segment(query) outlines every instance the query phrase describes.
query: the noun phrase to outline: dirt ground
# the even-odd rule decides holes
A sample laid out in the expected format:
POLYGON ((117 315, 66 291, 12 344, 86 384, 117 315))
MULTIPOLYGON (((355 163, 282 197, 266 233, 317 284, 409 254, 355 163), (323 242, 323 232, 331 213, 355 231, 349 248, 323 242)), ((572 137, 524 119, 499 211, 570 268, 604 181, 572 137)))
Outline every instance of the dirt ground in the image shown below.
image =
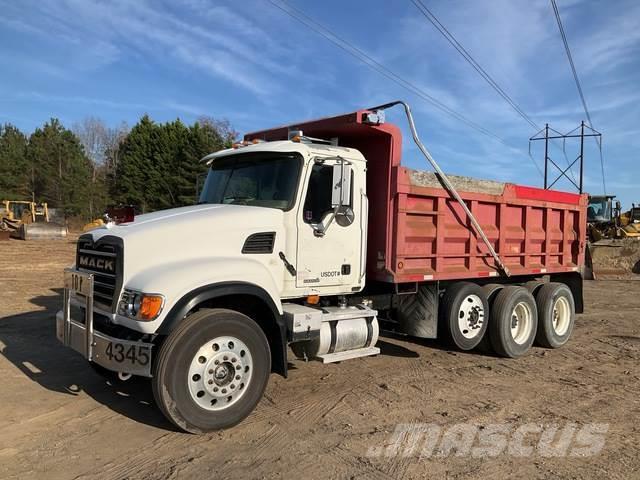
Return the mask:
POLYGON ((153 405, 152 397, 144 382, 117 389, 105 383, 77 354, 61 346, 55 338, 54 315, 61 302, 61 270, 73 261, 72 241, 21 242, 14 240, 0 243, 0 380, 0 478, 45 478, 49 480, 74 478, 153 479, 176 478, 478 478, 640 478, 640 282, 628 280, 585 283, 586 313, 578 317, 572 341, 559 350, 532 349, 530 355, 514 361, 472 353, 451 352, 432 342, 382 337, 380 356, 327 365, 292 360, 288 380, 272 374, 265 397, 250 417, 233 429, 201 437, 176 432, 153 405), (462 423, 484 426, 503 422, 515 426, 526 424, 608 423, 604 449, 593 457, 514 456, 505 452, 496 457, 448 456, 421 458, 417 455, 370 456, 372 449, 389 445, 397 424, 433 423, 445 427, 462 423))
POLYGON ((625 278, 629 271, 640 275, 640 238, 627 238, 623 239, 607 239, 591 244, 590 249, 591 259, 594 275, 596 279, 608 279, 625 278))

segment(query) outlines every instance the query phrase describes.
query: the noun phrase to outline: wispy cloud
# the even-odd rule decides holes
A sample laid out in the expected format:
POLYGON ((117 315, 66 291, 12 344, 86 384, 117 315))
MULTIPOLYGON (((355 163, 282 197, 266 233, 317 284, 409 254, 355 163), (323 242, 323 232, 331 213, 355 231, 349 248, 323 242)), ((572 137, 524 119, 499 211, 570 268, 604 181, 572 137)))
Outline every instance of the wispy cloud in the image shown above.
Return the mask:
POLYGON ((135 110, 154 109, 153 105, 148 105, 123 101, 117 101, 100 98, 96 98, 80 96, 75 96, 59 95, 36 92, 13 92, 9 97, 0 97, 0 103, 12 103, 24 101, 43 103, 53 103, 74 104, 98 106, 114 109, 135 110))
MULTIPOLYGON (((276 76, 304 76, 305 72, 288 62, 279 61, 287 54, 286 46, 275 41, 255 24, 223 6, 207 8, 205 3, 188 2, 185 6, 205 16, 206 22, 191 23, 180 18, 163 4, 148 1, 132 2, 118 1, 105 3, 94 0, 64 0, 56 3, 34 3, 28 22, 21 18, 20 10, 14 7, 6 9, 1 23, 19 32, 53 38, 67 43, 68 59, 67 66, 72 67, 74 62, 85 69, 97 69, 119 61, 123 51, 140 53, 159 61, 170 59, 205 75, 221 78, 256 95, 265 97, 280 89, 276 76)), ((184 5, 178 5, 177 11, 184 5)))
MULTIPOLYGON (((229 117, 240 131, 344 112, 397 98, 410 100, 423 138, 446 171, 541 185, 540 177, 527 153, 528 139, 535 131, 486 83, 419 13, 412 3, 377 0, 289 1, 412 83, 505 141, 485 136, 365 66, 264 0, 247 0, 241 4, 228 0, 111 0, 61 0, 50 2, 0 0, 0 35, 8 35, 10 42, 0 46, 0 67, 9 73, 0 77, 0 88, 12 77, 14 88, 0 91, 0 102, 20 115, 20 108, 78 116, 84 112, 109 112, 133 122, 143 110, 161 117, 210 115, 229 117)), ((429 0, 428 6, 483 67, 540 127, 547 123, 564 132, 577 126, 584 115, 549 2, 520 0, 429 0)), ((618 0, 615 5, 583 0, 565 0, 558 2, 595 127, 603 133, 607 172, 624 171, 633 171, 640 149, 640 96, 636 87, 640 81, 640 4, 635 0, 618 0)), ((402 114, 392 111, 387 118, 403 126, 406 164, 426 167, 409 138, 402 114)), ((591 144, 588 156, 589 188, 599 189, 599 156, 591 144)), ((540 165, 543 153, 534 147, 534 160, 540 165)))

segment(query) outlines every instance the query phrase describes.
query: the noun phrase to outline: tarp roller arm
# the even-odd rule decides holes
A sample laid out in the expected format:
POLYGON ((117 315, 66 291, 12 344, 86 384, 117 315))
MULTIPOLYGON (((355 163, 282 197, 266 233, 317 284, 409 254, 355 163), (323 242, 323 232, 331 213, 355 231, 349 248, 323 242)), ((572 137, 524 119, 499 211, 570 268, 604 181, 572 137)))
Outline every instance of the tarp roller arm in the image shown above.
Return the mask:
POLYGON ((477 220, 468 207, 446 175, 442 170, 426 148, 420 141, 409 105, 403 101, 396 101, 367 109, 373 111, 385 110, 398 105, 403 105, 414 142, 427 160, 435 170, 440 181, 443 185, 464 210, 478 236, 480 236, 482 240, 487 247, 495 262, 498 267, 507 277, 511 274, 493 247, 477 220))

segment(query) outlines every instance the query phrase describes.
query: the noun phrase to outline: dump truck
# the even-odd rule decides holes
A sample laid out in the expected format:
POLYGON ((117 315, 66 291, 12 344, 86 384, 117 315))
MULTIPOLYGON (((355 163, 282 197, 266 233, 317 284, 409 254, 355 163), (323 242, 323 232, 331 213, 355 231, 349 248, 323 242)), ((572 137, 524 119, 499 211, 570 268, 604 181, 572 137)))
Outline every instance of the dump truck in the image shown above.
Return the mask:
POLYGON ((569 341, 576 315, 583 311, 582 282, 586 236, 586 195, 445 175, 420 140, 408 105, 402 101, 332 117, 249 133, 237 145, 204 157, 210 168, 197 205, 154 212, 109 223, 79 237, 75 266, 66 270, 63 307, 56 317, 57 337, 102 373, 126 382, 133 376, 149 378, 157 406, 171 422, 186 432, 199 433, 230 427, 247 417, 260 400, 272 372, 287 377, 289 356, 326 363, 344 362, 381 353, 376 344, 382 328, 412 337, 441 338, 456 349, 492 348, 498 355, 515 358, 526 354, 533 344, 554 349, 569 341), (404 108, 414 140, 434 171, 421 171, 403 167, 401 128, 385 120, 385 111, 397 105, 404 108))

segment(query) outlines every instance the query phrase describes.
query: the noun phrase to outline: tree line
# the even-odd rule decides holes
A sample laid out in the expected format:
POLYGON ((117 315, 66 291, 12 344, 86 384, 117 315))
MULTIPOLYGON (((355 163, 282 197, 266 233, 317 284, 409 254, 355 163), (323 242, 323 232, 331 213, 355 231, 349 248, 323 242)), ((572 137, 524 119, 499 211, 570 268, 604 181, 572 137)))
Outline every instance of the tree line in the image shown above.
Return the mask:
POLYGON ((196 200, 196 185, 208 169, 199 160, 208 153, 230 146, 237 134, 227 122, 204 116, 189 126, 178 119, 165 123, 155 122, 145 114, 131 129, 126 123, 110 128, 100 118, 88 117, 68 130, 58 119, 53 118, 29 135, 9 123, 0 126, 0 200, 29 200, 48 203, 49 207, 56 208, 67 217, 81 217, 88 220, 101 216, 109 205, 132 205, 142 212, 193 204, 196 200))

